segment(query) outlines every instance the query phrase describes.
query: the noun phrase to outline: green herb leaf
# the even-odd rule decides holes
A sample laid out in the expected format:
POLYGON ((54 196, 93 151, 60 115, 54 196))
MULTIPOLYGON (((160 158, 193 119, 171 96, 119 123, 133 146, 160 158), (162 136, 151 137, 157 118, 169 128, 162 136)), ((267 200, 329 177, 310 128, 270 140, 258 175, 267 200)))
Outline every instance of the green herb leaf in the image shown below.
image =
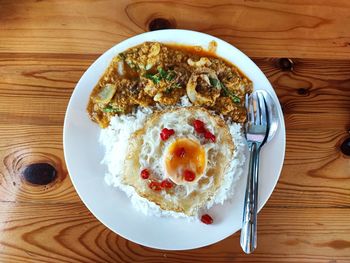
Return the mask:
POLYGON ((210 84, 216 88, 220 88, 222 84, 221 83, 218 79, 209 77, 210 84))
POLYGON ((210 84, 213 86, 217 88, 221 87, 223 90, 225 95, 229 97, 233 102, 237 104, 241 102, 240 98, 237 96, 231 91, 221 82, 218 79, 209 77, 210 84))
POLYGON ((235 103, 240 103, 241 101, 241 99, 240 98, 236 96, 233 100, 235 103))
POLYGON ((166 79, 166 78, 168 74, 163 68, 159 67, 158 70, 160 79, 166 79))
POLYGON ((150 74, 151 73, 145 73, 144 76, 145 77, 153 81, 154 84, 158 84, 160 81, 160 80, 159 76, 150 74))
POLYGON ((174 89, 171 87, 169 89, 168 87, 165 91, 164 90, 165 94, 167 94, 171 93, 174 89))
POLYGON ((120 113, 125 111, 121 108, 117 107, 110 106, 112 105, 107 105, 103 110, 104 112, 109 113, 120 113))
POLYGON ((124 60, 126 57, 124 53, 119 53, 118 56, 120 60, 124 60))
POLYGON ((167 75, 165 79, 168 81, 170 81, 174 80, 175 76, 176 78, 176 73, 174 71, 170 70, 167 72, 167 75))
POLYGON ((171 93, 174 89, 181 88, 181 85, 178 83, 176 83, 167 88, 164 92, 167 94, 171 93))
POLYGON ((176 83, 171 86, 174 88, 181 88, 181 87, 180 83, 176 83))
POLYGON ((221 83, 221 85, 224 91, 225 95, 229 97, 233 102, 237 104, 241 102, 239 101, 241 101, 239 97, 237 96, 231 91, 221 83))
POLYGON ((149 73, 144 74, 144 78, 145 77, 153 81, 155 85, 156 84, 157 84, 162 80, 172 81, 176 76, 175 72, 168 70, 170 71, 165 71, 163 68, 159 67, 158 69, 158 73, 157 73, 153 75, 149 73))
POLYGON ((241 102, 239 101, 241 101, 239 97, 235 95, 229 94, 228 96, 230 97, 233 102, 237 104, 241 102))

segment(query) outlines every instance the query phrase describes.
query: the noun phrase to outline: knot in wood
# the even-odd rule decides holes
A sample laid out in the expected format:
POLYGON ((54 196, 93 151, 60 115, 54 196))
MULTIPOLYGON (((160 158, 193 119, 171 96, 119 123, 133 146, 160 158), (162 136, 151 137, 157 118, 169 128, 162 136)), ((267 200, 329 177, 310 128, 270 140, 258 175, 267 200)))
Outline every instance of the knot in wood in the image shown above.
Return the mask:
POLYGON ((293 66, 294 64, 292 60, 287 58, 281 58, 278 60, 278 64, 281 70, 284 71, 291 71, 293 70, 293 66))
POLYGON ((156 18, 151 20, 148 27, 149 29, 149 31, 153 31, 157 30, 168 29, 172 28, 171 22, 167 19, 163 18, 156 18))
POLYGON ((50 164, 46 163, 35 163, 28 165, 24 170, 22 176, 26 182, 36 185, 46 185, 53 182, 56 178, 57 176, 57 172, 55 168, 50 164))
POLYGON ((308 95, 309 93, 308 89, 304 88, 299 88, 297 91, 298 94, 301 95, 308 95))
POLYGON ((342 153, 348 156, 350 156, 350 138, 346 138, 348 139, 345 139, 341 145, 340 150, 341 148, 342 153))

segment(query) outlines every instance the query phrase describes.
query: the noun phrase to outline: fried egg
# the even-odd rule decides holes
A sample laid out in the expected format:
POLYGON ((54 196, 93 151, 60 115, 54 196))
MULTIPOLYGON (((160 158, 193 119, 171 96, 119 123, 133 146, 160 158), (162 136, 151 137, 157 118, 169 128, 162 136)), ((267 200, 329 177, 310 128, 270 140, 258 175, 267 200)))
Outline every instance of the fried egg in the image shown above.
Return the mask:
POLYGON ((198 211, 214 198, 222 184, 223 178, 233 157, 234 144, 227 125, 220 117, 202 108, 196 107, 174 109, 153 113, 147 120, 142 128, 137 130, 130 136, 124 164, 124 172, 122 176, 122 183, 133 187, 139 196, 157 204, 161 209, 171 211, 184 213, 189 216, 197 215, 198 211), (215 140, 210 139, 202 133, 196 131, 193 124, 195 120, 201 120, 205 125, 206 131, 215 136, 215 140), (165 139, 160 136, 164 129, 171 130, 172 134, 165 139), (146 176, 140 176, 146 170, 146 176), (163 185, 163 181, 168 182, 163 185))

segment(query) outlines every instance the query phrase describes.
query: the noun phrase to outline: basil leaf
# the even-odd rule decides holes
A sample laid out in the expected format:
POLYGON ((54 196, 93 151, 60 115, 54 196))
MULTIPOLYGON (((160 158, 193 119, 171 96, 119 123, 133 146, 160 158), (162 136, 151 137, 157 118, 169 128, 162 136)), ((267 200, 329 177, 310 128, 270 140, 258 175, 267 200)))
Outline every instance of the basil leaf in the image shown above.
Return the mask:
POLYGON ((124 60, 126 57, 124 53, 119 53, 118 55, 119 59, 124 60))
POLYGON ((173 71, 168 71, 167 76, 164 78, 168 81, 172 81, 176 76, 176 73, 173 71))
POLYGON ((231 91, 221 82, 218 79, 209 77, 210 84, 215 87, 217 88, 221 87, 223 90, 225 95, 230 98, 233 102, 237 104, 241 102, 240 98, 237 96, 231 91))
POLYGON ((125 111, 121 108, 110 106, 112 105, 107 105, 104 109, 103 107, 103 112, 110 113, 118 113, 123 112, 125 111))
POLYGON ((167 94, 171 93, 174 89, 171 87, 169 89, 168 87, 165 91, 164 90, 165 94, 167 94))
POLYGON ((218 79, 209 77, 210 84, 216 88, 219 88, 221 85, 221 83, 218 79))
POLYGON ((235 95, 232 91, 228 90, 223 84, 221 85, 224 91, 225 95, 229 97, 233 102, 237 104, 241 102, 239 101, 241 101, 239 97, 235 95))
POLYGON ((159 75, 160 79, 165 79, 167 77, 168 73, 162 68, 158 68, 159 75))
POLYGON ((154 84, 158 84, 160 81, 159 77, 157 75, 153 75, 149 73, 145 73, 144 76, 145 77, 153 81, 154 84))
POLYGON ((153 75, 149 73, 144 74, 144 78, 145 77, 153 81, 155 85, 156 84, 157 84, 162 80, 172 81, 176 76, 176 74, 172 71, 168 71, 168 72, 163 69, 164 68, 159 67, 158 69, 158 73, 153 75))

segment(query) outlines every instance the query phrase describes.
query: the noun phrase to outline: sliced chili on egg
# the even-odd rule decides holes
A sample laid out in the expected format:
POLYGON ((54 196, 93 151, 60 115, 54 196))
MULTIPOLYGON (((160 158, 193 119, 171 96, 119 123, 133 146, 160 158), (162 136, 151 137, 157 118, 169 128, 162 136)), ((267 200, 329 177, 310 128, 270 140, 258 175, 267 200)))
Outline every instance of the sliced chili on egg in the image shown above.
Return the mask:
POLYGON ((165 181, 164 179, 161 183, 161 187, 167 189, 169 189, 173 187, 173 183, 167 179, 165 181))
POLYGON ((161 188, 161 184, 159 182, 153 181, 151 182, 150 182, 148 186, 149 186, 149 188, 155 191, 159 191, 163 188, 161 188))
POLYGON ((195 177, 196 177, 194 172, 190 170, 185 170, 184 173, 184 179, 189 182, 190 182, 194 181, 195 177))
POLYGON ((150 175, 149 171, 147 169, 143 169, 141 172, 141 178, 144 179, 148 179, 150 175))
POLYGON ((200 134, 204 134, 204 137, 209 140, 213 142, 217 141, 216 140, 216 136, 209 131, 205 128, 205 123, 197 119, 193 121, 193 126, 196 132, 200 134))
POLYGON ((175 134, 175 131, 172 129, 163 128, 160 134, 161 140, 164 141, 168 140, 171 135, 175 134))
POLYGON ((207 130, 204 134, 204 137, 207 139, 211 140, 213 142, 217 141, 216 140, 216 136, 210 132, 208 131, 207 130))
POLYGON ((204 122, 201 121, 196 119, 197 120, 194 120, 193 124, 194 128, 197 133, 204 133, 206 131, 204 122))

